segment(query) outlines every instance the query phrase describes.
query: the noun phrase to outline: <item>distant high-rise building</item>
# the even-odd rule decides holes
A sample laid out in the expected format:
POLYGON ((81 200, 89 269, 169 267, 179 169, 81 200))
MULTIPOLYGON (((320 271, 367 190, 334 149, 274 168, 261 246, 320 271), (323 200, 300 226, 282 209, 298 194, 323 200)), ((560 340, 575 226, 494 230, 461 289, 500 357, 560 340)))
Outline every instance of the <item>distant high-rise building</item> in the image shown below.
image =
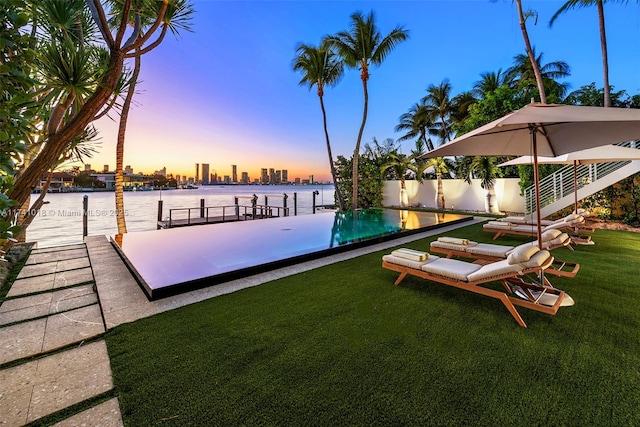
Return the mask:
POLYGON ((269 182, 268 170, 266 168, 262 168, 261 171, 261 184, 268 184, 269 182))
POLYGON ((301 179, 298 177, 296 177, 294 181, 294 182, 296 185, 300 185, 301 183, 301 179))
POLYGON ((195 183, 197 184, 199 181, 199 163, 195 163, 195 183))
POLYGON ((109 165, 105 164, 103 167, 103 173, 105 173, 109 172, 109 165))
POLYGON ((203 185, 207 185, 210 183, 209 180, 209 164, 203 163, 202 166, 202 183, 203 185))
POLYGON ((276 184, 275 168, 270 168, 269 171, 269 184, 276 184))
POLYGON ((315 176, 311 175, 309 177, 309 182, 310 184, 314 184, 314 177, 315 176))
POLYGON ((278 185, 282 183, 282 175, 280 170, 277 170, 275 176, 276 174, 276 180, 275 184, 279 184, 278 185))
POLYGON ((241 183, 244 184, 249 184, 250 181, 249 178, 248 172, 242 172, 241 175, 241 183))
POLYGON ((176 175, 176 182, 179 186, 181 183, 181 175, 176 175))
POLYGON ((231 165, 232 167, 232 181, 233 183, 237 183, 238 182, 237 177, 237 165, 231 165))
POLYGON ((166 167, 163 167, 162 169, 155 171, 154 170, 154 175, 159 175, 165 177, 166 177, 166 167))
POLYGON ((128 166, 125 166, 124 173, 126 174, 133 175, 133 170, 131 166, 130 165, 126 165, 128 166))
POLYGON ((281 183, 284 184, 288 184, 288 170, 282 170, 282 179, 281 183))

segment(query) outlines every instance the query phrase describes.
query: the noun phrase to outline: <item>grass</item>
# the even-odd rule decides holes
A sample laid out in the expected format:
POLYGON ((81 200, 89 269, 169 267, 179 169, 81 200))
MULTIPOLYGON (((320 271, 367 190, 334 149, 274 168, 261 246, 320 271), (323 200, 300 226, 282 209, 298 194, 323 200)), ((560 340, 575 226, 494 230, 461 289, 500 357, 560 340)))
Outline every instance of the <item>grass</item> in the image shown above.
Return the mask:
MULTIPOLYGON (((394 288, 395 273, 380 268, 382 252, 362 256, 117 327, 107 334, 107 343, 125 425, 370 425, 638 425, 640 421, 640 327, 639 234, 618 231, 596 230, 595 245, 553 251, 557 257, 583 264, 577 278, 552 278, 553 283, 573 296, 577 305, 561 309, 555 317, 519 308, 529 328, 520 328, 499 301, 412 277, 394 288)), ((447 234, 486 242, 491 237, 475 224, 447 234)), ((403 246, 418 249, 427 249, 429 240, 420 240, 403 246)), ((500 239, 503 244, 518 244, 525 239, 500 239)))

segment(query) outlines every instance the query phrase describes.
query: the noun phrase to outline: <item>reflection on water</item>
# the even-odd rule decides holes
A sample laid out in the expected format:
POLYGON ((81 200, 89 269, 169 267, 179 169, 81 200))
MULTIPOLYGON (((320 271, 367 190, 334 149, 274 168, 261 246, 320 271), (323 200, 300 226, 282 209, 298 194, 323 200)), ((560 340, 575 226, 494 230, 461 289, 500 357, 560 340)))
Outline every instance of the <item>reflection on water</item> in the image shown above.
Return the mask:
MULTIPOLYGON (((228 206, 233 204, 235 196, 250 196, 254 194, 258 196, 258 204, 264 204, 267 196, 269 206, 283 206, 283 193, 288 195, 287 204, 293 216, 294 200, 294 193, 296 193, 298 215, 310 214, 312 210, 313 191, 319 191, 316 201, 317 205, 333 203, 333 186, 327 185, 292 186, 253 186, 231 185, 229 186, 203 186, 193 190, 175 190, 132 192, 124 192, 126 222, 129 232, 156 230, 158 201, 163 200, 163 217, 168 217, 170 209, 174 209, 200 206, 200 200, 205 199, 205 206, 228 206)), ((37 241, 39 248, 83 242, 82 207, 84 193, 51 193, 46 195, 46 203, 27 231, 27 241, 37 241)), ((88 193, 88 235, 112 235, 117 233, 115 210, 115 196, 113 192, 88 193)), ((239 204, 249 204, 248 197, 242 197, 239 204)))

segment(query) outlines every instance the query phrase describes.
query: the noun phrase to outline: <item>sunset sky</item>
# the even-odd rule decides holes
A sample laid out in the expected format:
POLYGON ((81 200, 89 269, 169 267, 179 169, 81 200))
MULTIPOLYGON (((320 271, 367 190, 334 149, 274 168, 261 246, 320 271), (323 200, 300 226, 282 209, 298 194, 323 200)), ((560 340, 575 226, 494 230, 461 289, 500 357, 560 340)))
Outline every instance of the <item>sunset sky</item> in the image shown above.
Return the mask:
MULTIPOLYGON (((149 173, 166 166, 168 173, 194 176, 194 163, 210 163, 210 172, 230 176, 232 163, 238 165, 238 174, 246 170, 252 179, 259 177, 260 168, 288 169, 290 178, 314 176, 317 181, 331 178, 317 93, 299 85, 300 75, 292 71, 292 63, 298 43, 318 44, 323 36, 348 29, 352 12, 375 13, 378 26, 384 36, 399 24, 409 31, 409 39, 393 50, 380 68, 371 68, 369 113, 362 143, 402 136, 394 131, 398 118, 423 97, 428 86, 449 78, 454 94, 471 89, 481 73, 509 69, 515 56, 525 51, 514 4, 511 0, 435 1, 229 1, 195 0, 194 33, 183 32, 178 40, 170 33, 160 47, 143 57, 140 89, 129 117, 124 162, 138 172, 149 173)), ((538 22, 527 21, 531 41, 545 62, 564 60, 571 66, 570 91, 593 82, 602 88, 602 64, 596 7, 577 9, 560 16, 551 29, 547 22, 564 1, 523 1, 523 6, 538 12, 538 22)), ((626 4, 605 4, 609 57, 610 82, 616 90, 626 90, 630 95, 640 93, 640 7, 636 1, 626 4)), ((362 87, 358 70, 347 70, 340 84, 324 92, 333 155, 352 156, 362 115, 363 101, 362 87)), ((114 168, 117 123, 105 118, 95 122, 102 136, 98 154, 88 161, 95 170, 107 164, 114 168)), ((404 142, 402 152, 409 153, 414 142, 404 142)))

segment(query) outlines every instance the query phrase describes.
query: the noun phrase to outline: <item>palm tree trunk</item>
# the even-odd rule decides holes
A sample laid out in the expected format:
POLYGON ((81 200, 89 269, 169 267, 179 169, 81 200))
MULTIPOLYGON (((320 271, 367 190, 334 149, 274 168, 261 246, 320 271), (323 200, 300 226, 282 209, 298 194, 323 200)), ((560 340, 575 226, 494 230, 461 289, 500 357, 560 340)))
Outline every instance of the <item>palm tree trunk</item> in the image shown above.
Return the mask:
POLYGON ((345 211, 344 200, 338 185, 336 169, 334 164, 328 131, 326 113, 320 87, 318 89, 321 108, 323 116, 323 123, 326 140, 327 149, 332 177, 340 210, 345 211))
POLYGON ((445 208, 445 201, 443 187, 442 175, 439 171, 437 174, 437 205, 439 209, 444 210, 445 208))
POLYGON ((127 233, 126 222, 124 213, 123 180, 123 165, 124 149, 126 129, 131 102, 135 92, 135 89, 141 65, 141 57, 137 55, 134 61, 134 68, 130 85, 128 89, 127 95, 123 104, 120 119, 118 133, 116 151, 115 198, 117 226, 118 226, 118 234, 123 234, 127 233))
POLYGON ((597 3, 599 23, 602 55, 603 68, 604 98, 604 107, 611 107, 610 94, 610 89, 608 67, 608 58, 605 26, 604 9, 603 0, 598 0, 597 3))
POLYGON ((517 9, 518 13, 519 21, 524 40, 527 53, 532 65, 533 70, 536 80, 540 96, 540 101, 542 104, 546 104, 546 96, 543 84, 542 76, 537 62, 534 56, 532 47, 529 39, 524 16, 522 8, 521 0, 516 0, 517 9))
POLYGON ((352 179, 353 183, 352 200, 352 210, 356 211, 358 203, 358 180, 359 176, 358 169, 359 156, 360 146, 366 122, 368 109, 368 91, 367 87, 368 73, 368 69, 366 64, 362 65, 361 79, 363 84, 364 98, 363 118, 359 131, 353 157, 353 164, 352 179))

